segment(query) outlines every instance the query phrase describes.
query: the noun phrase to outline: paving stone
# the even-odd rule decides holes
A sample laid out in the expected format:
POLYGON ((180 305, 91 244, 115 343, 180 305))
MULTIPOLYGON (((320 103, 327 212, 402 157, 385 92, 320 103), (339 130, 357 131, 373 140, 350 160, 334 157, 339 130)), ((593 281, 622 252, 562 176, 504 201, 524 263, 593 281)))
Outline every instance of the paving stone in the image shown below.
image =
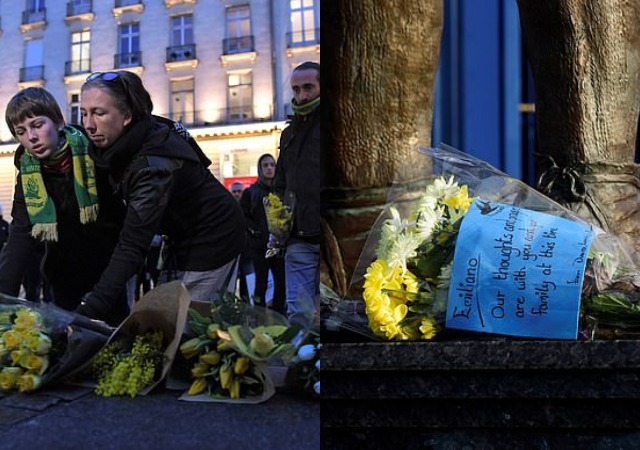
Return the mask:
POLYGON ((75 400, 87 395, 93 391, 93 388, 89 387, 80 386, 74 385, 63 385, 56 385, 45 389, 39 392, 42 395, 55 397, 67 402, 75 400))
POLYGON ((0 406, 38 411, 43 411, 49 407, 60 402, 60 398, 36 393, 22 394, 18 393, 14 393, 4 398, 0 399, 0 406))
POLYGON ((36 411, 24 409, 19 409, 0 406, 0 426, 7 425, 11 425, 18 422, 32 417, 39 413, 36 411))

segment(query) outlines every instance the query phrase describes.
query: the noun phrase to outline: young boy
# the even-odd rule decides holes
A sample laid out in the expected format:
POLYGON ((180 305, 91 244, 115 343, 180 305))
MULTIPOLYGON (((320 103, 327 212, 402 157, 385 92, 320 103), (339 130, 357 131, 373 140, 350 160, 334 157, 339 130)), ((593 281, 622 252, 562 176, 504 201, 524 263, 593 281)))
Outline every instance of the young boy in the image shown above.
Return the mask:
MULTIPOLYGON (((13 202, 9 238, 0 257, 0 292, 16 297, 30 260, 38 254, 36 247, 39 240, 45 245, 45 251, 40 268, 51 298, 56 305, 68 310, 75 310, 82 300, 82 296, 91 290, 108 264, 117 241, 124 216, 124 206, 114 197, 108 184, 107 173, 97 168, 88 154, 88 140, 80 128, 65 124, 60 108, 53 96, 45 89, 33 87, 22 90, 11 99, 6 108, 6 122, 12 134, 20 145, 16 150, 15 161, 18 173, 13 202)), ((124 296, 111 310, 104 321, 116 326, 128 313, 128 304, 124 296)), ((29 298, 34 302, 41 299, 29 298)))

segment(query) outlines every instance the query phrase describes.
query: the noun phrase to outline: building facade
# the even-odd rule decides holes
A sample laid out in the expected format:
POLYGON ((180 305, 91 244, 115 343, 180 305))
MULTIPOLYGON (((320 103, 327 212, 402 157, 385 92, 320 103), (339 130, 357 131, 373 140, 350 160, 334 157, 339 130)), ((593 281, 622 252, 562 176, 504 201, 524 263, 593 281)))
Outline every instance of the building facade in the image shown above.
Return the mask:
POLYGON ((154 114, 172 118, 186 126, 213 163, 210 168, 214 175, 227 185, 236 180, 248 181, 257 175, 256 162, 262 153, 278 154, 279 137, 290 109, 289 79, 293 68, 303 61, 320 61, 320 0, 67 0, 0 0, 0 59, 4 62, 0 78, 0 110, 3 119, 0 128, 0 202, 8 213, 13 193, 15 174, 13 159, 16 145, 4 121, 6 103, 18 90, 31 86, 43 86, 56 97, 69 123, 80 123, 80 89, 87 76, 96 71, 128 70, 140 75, 154 102, 154 114))

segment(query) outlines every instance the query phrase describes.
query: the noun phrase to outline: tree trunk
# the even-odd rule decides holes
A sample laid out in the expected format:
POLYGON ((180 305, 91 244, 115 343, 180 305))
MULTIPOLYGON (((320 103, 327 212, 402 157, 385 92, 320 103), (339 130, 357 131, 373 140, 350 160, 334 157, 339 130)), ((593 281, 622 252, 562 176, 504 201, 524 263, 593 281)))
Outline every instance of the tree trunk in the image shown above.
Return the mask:
POLYGON ((324 66, 322 92, 327 127, 323 129, 326 189, 322 196, 327 212, 323 216, 324 248, 323 282, 328 283, 341 295, 345 294, 366 237, 386 201, 387 188, 395 181, 408 184, 427 170, 416 152, 418 147, 430 145, 435 77, 437 69, 443 21, 443 0, 358 0, 329 2, 323 6, 323 41, 322 62, 324 66))
POLYGON ((628 240, 636 258, 640 250, 640 187, 638 166, 634 163, 635 143, 640 105, 640 2, 623 0, 518 0, 520 16, 535 85, 538 150, 540 154, 538 189, 600 227, 628 240))

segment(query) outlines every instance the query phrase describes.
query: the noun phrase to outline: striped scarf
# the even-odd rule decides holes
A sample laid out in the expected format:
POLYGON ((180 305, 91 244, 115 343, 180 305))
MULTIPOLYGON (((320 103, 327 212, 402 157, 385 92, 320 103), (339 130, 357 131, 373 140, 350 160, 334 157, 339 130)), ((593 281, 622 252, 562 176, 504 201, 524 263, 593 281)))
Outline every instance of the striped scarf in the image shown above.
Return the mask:
MULTIPOLYGON (((33 157, 26 151, 19 162, 25 201, 29 217, 32 224, 32 236, 41 240, 58 241, 57 220, 55 205, 47 193, 42 174, 40 161, 33 157)), ((74 181, 74 188, 80 211, 80 221, 84 224, 95 221, 98 214, 98 199, 95 178, 95 169, 93 161, 88 154, 88 140, 79 130, 65 125, 64 131, 66 140, 65 148, 67 145, 71 151, 74 181)))
POLYGON ((320 106, 320 95, 313 100, 301 105, 298 105, 294 102, 292 102, 292 108, 295 114, 299 116, 305 116, 311 113, 320 106))

